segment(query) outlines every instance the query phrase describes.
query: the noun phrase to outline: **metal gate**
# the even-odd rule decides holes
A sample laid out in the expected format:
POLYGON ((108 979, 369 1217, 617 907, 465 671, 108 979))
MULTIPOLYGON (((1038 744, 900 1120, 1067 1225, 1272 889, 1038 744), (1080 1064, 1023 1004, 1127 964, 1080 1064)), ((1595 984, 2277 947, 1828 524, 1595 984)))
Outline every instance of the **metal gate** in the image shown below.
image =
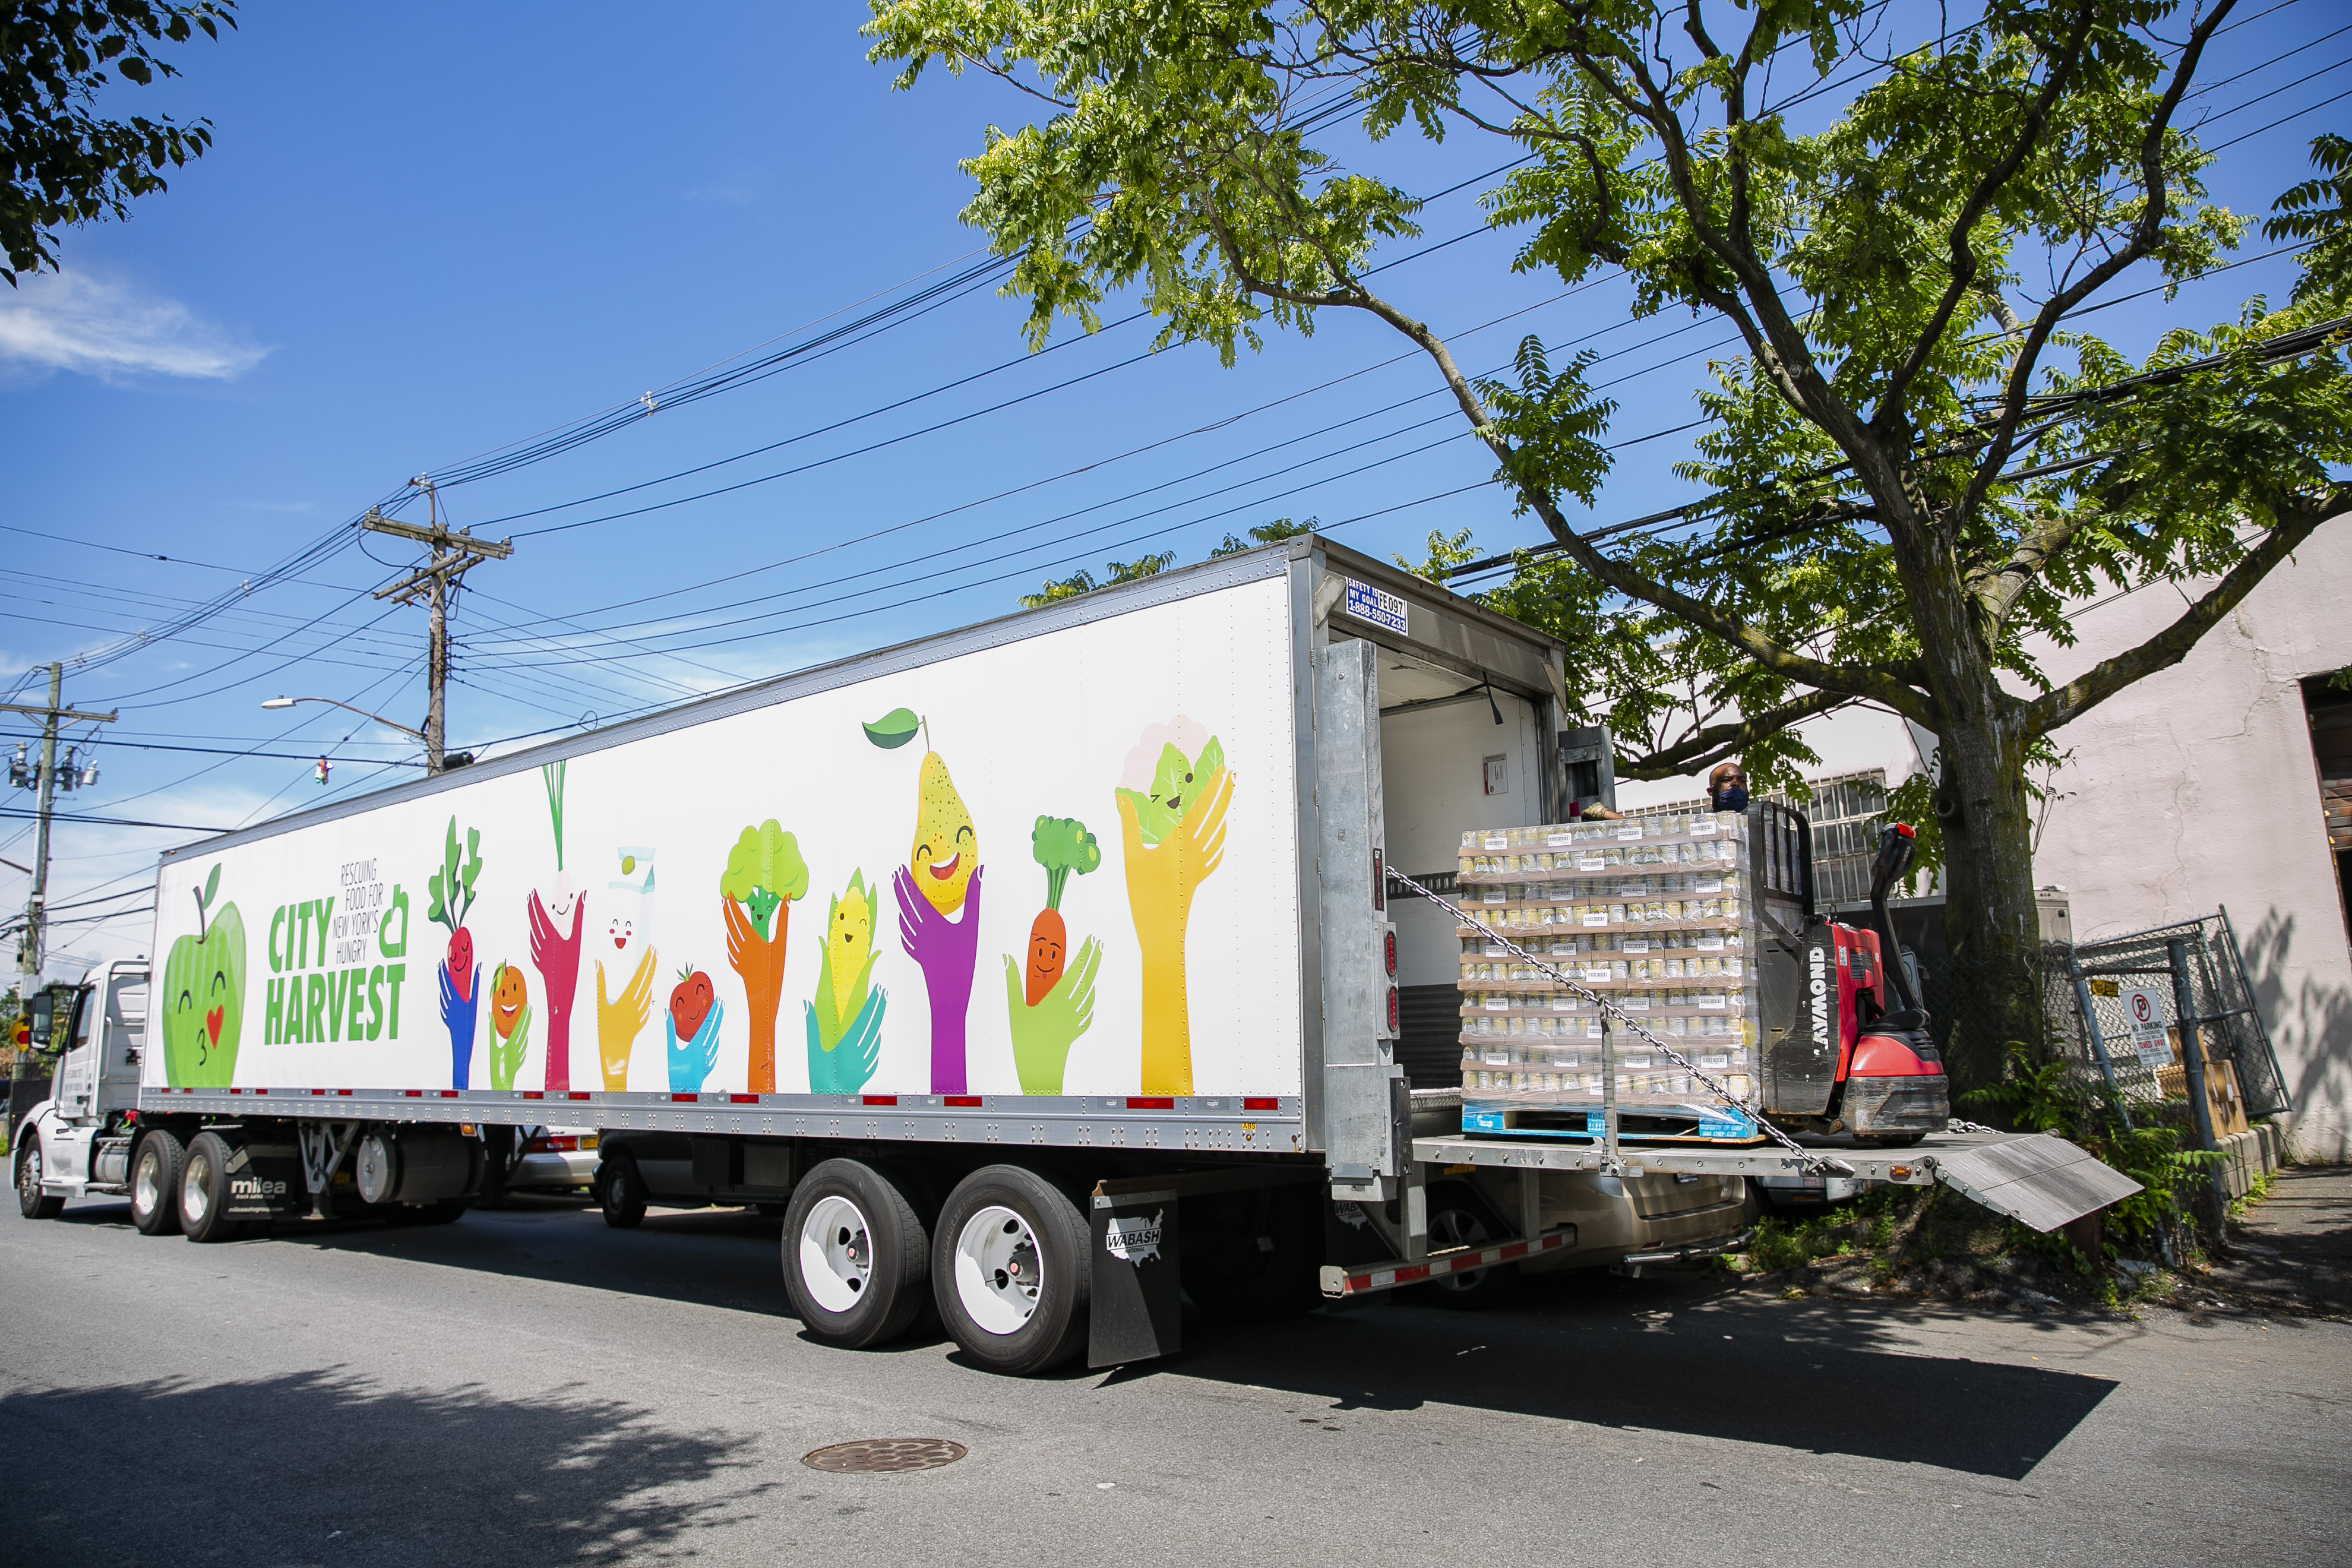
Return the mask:
POLYGON ((2249 1120, 2288 1110, 2293 1107, 2246 977, 2233 929, 2224 910, 2211 916, 2051 951, 2053 959, 2063 958, 2065 982, 2073 992, 2074 1029, 2055 1031, 2070 1040, 2084 1068, 2103 1076, 2129 1104, 2180 1099, 2200 1065, 2185 1047, 2191 1032, 2203 1047, 2203 1062, 2228 1068, 2249 1120))

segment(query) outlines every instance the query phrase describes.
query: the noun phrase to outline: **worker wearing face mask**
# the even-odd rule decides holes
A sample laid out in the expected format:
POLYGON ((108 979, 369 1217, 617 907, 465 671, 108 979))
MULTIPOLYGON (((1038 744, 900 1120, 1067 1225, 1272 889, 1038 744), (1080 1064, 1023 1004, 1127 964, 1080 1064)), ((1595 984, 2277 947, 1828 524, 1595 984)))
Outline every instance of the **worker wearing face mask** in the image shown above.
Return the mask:
POLYGON ((1744 771, 1738 763, 1727 762, 1717 766, 1709 776, 1708 795, 1712 809, 1720 812, 1745 812, 1748 804, 1744 771))

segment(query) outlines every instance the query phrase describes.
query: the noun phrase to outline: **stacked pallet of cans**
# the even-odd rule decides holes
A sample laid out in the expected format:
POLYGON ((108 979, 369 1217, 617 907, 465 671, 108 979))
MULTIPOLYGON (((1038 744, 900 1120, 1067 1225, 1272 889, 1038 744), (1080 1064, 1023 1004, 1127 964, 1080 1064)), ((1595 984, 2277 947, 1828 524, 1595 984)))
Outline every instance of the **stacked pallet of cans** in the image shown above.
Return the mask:
MULTIPOLYGON (((1745 1100, 1752 1095, 1757 1057, 1754 910, 1749 898, 1746 816, 1704 812, 1465 833, 1456 868, 1460 903, 1481 921, 1612 1003, 1745 1100)), ((1596 1132, 1602 1091, 1602 1015, 1591 1003, 1465 923, 1460 927, 1465 1128, 1475 1131, 1596 1132)), ((1664 1136, 1745 1138, 1751 1128, 1649 1043, 1619 1026, 1613 1041, 1621 1126, 1664 1136)))

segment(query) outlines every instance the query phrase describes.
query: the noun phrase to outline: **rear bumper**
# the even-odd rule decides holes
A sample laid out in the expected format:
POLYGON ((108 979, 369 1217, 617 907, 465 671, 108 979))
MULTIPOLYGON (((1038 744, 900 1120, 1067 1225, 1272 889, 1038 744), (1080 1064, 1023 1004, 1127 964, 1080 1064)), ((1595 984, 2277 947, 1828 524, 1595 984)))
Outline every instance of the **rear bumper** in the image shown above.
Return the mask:
POLYGON ((1946 1131, 1950 1116, 1949 1082, 1944 1075, 1851 1078, 1846 1081, 1843 1121, 1855 1136, 1940 1132, 1946 1131))
POLYGON ((587 1186, 595 1175, 599 1155, 595 1149, 577 1151, 531 1153, 519 1157, 508 1172, 506 1185, 509 1188, 568 1188, 587 1186))

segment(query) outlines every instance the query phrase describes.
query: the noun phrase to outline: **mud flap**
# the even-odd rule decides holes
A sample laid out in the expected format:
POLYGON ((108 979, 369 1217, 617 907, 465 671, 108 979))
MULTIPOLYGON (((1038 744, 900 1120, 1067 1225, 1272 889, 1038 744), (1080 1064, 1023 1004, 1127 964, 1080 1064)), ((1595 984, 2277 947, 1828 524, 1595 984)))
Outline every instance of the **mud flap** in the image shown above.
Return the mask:
POLYGON ((1181 1265, 1177 1193, 1165 1190, 1092 1199, 1090 1220, 1091 1290, 1088 1366, 1097 1369, 1167 1355, 1181 1349, 1181 1265))
POLYGON ((2045 1234, 2141 1191, 2141 1185, 2067 1141, 2052 1134, 2034 1134, 1977 1147, 1938 1152, 1931 1157, 1935 1179, 1993 1211, 2045 1234))

